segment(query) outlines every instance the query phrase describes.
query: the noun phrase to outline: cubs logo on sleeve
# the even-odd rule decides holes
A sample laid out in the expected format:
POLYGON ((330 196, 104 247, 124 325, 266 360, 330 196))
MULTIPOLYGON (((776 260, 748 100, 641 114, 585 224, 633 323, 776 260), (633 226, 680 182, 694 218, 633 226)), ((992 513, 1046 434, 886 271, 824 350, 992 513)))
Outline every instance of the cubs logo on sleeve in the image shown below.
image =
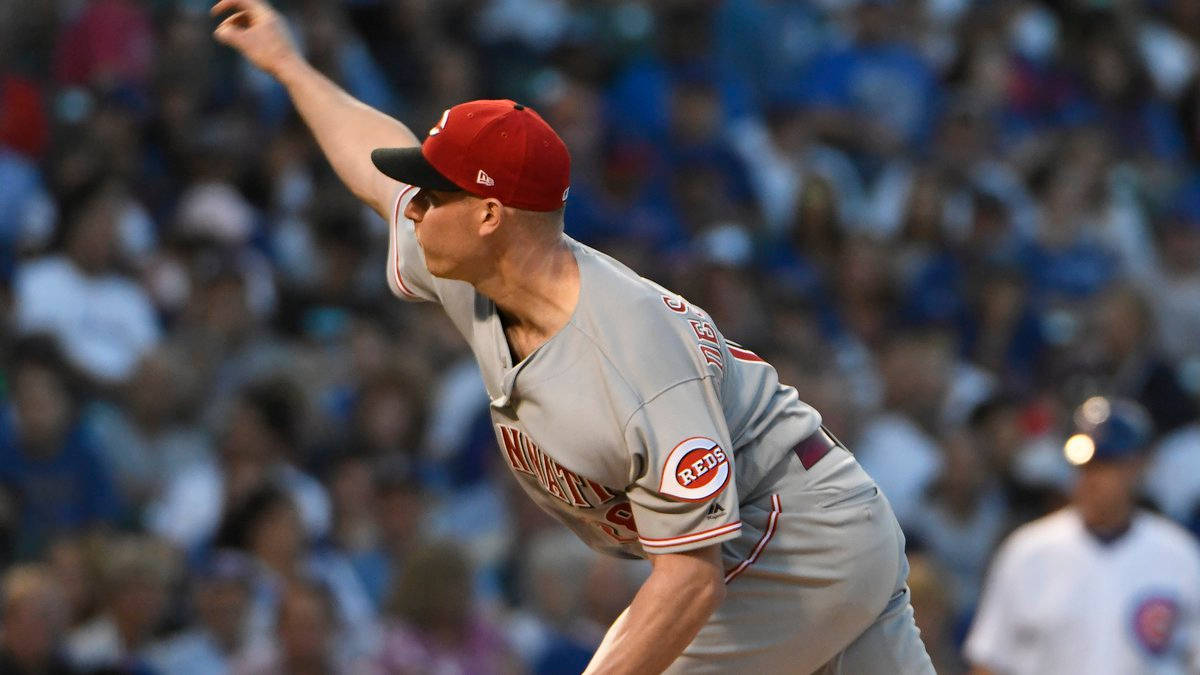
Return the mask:
POLYGON ((1164 595, 1153 595, 1142 600, 1133 611, 1132 626, 1139 643, 1151 654, 1159 655, 1165 653, 1171 642, 1175 627, 1179 618, 1179 605, 1175 600, 1164 595))
POLYGON ((681 500, 693 502, 705 501, 720 493, 726 486, 732 473, 729 457, 716 441, 706 437, 692 437, 676 445, 665 461, 660 481, 659 493, 681 500))

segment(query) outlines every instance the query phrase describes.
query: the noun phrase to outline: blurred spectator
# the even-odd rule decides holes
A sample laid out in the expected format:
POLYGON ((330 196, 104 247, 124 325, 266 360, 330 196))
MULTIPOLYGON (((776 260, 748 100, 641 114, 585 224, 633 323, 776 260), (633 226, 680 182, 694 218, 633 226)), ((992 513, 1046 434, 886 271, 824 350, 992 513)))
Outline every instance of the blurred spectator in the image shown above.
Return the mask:
POLYGON ((1157 515, 1136 508, 1135 502, 1151 430, 1148 414, 1131 401, 1096 397, 1087 400, 1075 413, 1075 433, 1063 448, 1068 459, 1081 467, 1071 506, 1020 528, 1004 543, 990 572, 978 614, 966 645, 966 656, 979 673, 1121 673, 1150 671, 1193 672, 1200 666, 1200 644, 1196 640, 1200 610, 1200 547, 1182 528, 1157 515))
POLYGON ((939 561, 944 569, 944 584, 947 596, 954 599, 945 610, 953 617, 960 616, 974 605, 989 560, 996 545, 1009 528, 1007 499, 1000 485, 988 471, 987 459, 967 434, 956 434, 942 439, 945 460, 940 475, 912 520, 912 525, 906 535, 939 561))
POLYGON ((936 440, 940 410, 949 383, 951 356, 944 342, 933 335, 903 334, 895 337, 885 348, 881 365, 885 386, 885 409, 865 425, 859 437, 852 443, 857 458, 867 472, 874 477, 890 501, 899 521, 907 527, 918 512, 921 498, 943 467, 943 453, 936 440))
POLYGON ((1108 14, 1093 14, 1071 27, 1086 36, 1080 48, 1073 50, 1086 84, 1088 98, 1080 115, 1102 123, 1112 131, 1112 138, 1121 144, 1121 154, 1136 159, 1147 157, 1162 160, 1179 160, 1185 151, 1184 138, 1171 108, 1156 95, 1153 81, 1138 53, 1134 35, 1120 28, 1118 17, 1108 14))
POLYGON ((5 55, 0 54, 0 147, 5 147, 22 154, 28 159, 39 159, 45 150, 49 139, 49 126, 42 91, 37 82, 5 67, 5 55))
POLYGON ((234 663, 231 672, 237 675, 324 675, 330 673, 350 672, 350 664, 340 663, 335 655, 336 639, 334 612, 329 597, 319 586, 305 583, 293 583, 286 586, 280 599, 278 624, 270 640, 262 644, 234 663))
MULTIPOLYGON (((847 154, 822 140, 801 109, 785 104, 773 104, 761 118, 746 118, 737 121, 730 130, 730 142, 743 163, 768 235, 780 236, 789 228, 803 240, 827 231, 861 227, 868 198, 864 178, 847 154)), ((820 258, 826 249, 809 255, 820 258)))
POLYGON ((383 672, 445 672, 489 674, 521 672, 520 665, 498 628, 480 614, 474 603, 469 562, 461 550, 453 544, 431 544, 414 552, 392 591, 391 618, 377 663, 383 672))
POLYGON ((680 77, 671 87, 665 152, 675 210, 681 222, 691 226, 692 234, 731 219, 743 219, 753 216, 746 209, 750 196, 749 184, 741 158, 734 153, 728 137, 727 122, 730 115, 724 108, 716 83, 695 75, 680 77))
MULTIPOLYGON (((1171 197, 1174 203, 1159 229, 1157 246, 1161 260, 1161 266, 1152 268, 1147 278, 1137 280, 1144 286, 1144 292, 1155 312, 1154 317, 1165 356, 1175 361, 1200 358, 1200 343, 1195 339, 1200 333, 1200 179, 1193 179, 1171 197)), ((1192 392, 1200 391, 1200 384, 1191 385, 1192 392)), ((1197 113, 1197 129, 1200 130, 1200 109, 1197 113)))
POLYGON ((1042 325, 1030 302, 1027 281, 1018 271, 1007 268, 976 270, 976 280, 969 300, 970 312, 964 337, 965 351, 969 359, 999 379, 1001 387, 1013 391, 1027 392, 1034 386, 1036 369, 1042 356, 1045 339, 1042 325))
POLYGON ((529 609, 506 621, 508 634, 523 660, 536 675, 577 673, 585 670, 598 643, 599 637, 583 612, 584 589, 579 583, 579 574, 589 568, 597 555, 568 533, 552 529, 535 537, 524 554, 526 564, 521 572, 520 597, 527 600, 529 609))
MULTIPOLYGON (((1177 107, 1179 122, 1183 130, 1187 147, 1190 152, 1190 158, 1193 162, 1200 157, 1200 76, 1193 76, 1187 83, 1177 107)), ((1177 7, 1188 3, 1175 3, 1177 7)))
POLYGON ((827 328, 835 345, 841 347, 842 341, 877 351, 887 340, 888 330, 895 319, 898 290, 892 268, 888 263, 889 251, 878 242, 860 236, 849 239, 837 249, 838 256, 832 268, 830 281, 832 297, 823 300, 834 305, 828 308, 827 328))
POLYGON ((141 509, 150 502, 160 497, 172 477, 188 471, 197 464, 212 461, 212 447, 207 434, 184 415, 182 396, 188 377, 187 371, 174 355, 162 350, 156 350, 143 357, 117 400, 95 402, 86 412, 87 425, 95 435, 104 460, 116 483, 126 507, 135 511, 130 519, 140 521, 141 509))
POLYGON ((787 223, 788 247, 778 247, 795 258, 782 269, 774 270, 787 278, 796 275, 795 290, 814 292, 817 279, 831 274, 846 238, 837 201, 838 195, 829 181, 814 172, 804 179, 793 211, 787 223))
POLYGON ((664 190, 661 164, 646 143, 623 139, 602 148, 598 161, 598 175, 593 180, 572 186, 571 203, 564 216, 567 233, 585 243, 631 240, 637 245, 655 251, 665 251, 679 244, 685 237, 682 223, 660 193, 664 190))
POLYGON ((583 621, 578 623, 579 630, 586 631, 589 626, 595 642, 599 642, 609 627, 628 606, 637 591, 650 573, 650 566, 643 563, 633 563, 608 557, 595 557, 584 575, 583 621))
POLYGON ((851 13, 853 40, 852 44, 831 46, 814 56, 803 78, 795 80, 795 90, 784 95, 813 111, 812 121, 821 134, 834 142, 863 153, 884 156, 907 149, 916 149, 929 138, 938 113, 940 87, 932 71, 921 55, 899 38, 893 28, 899 8, 893 0, 866 0, 855 5, 851 13))
POLYGON ((351 446, 375 463, 385 459, 390 467, 413 471, 417 470, 419 436, 423 428, 425 407, 414 381, 419 376, 396 367, 386 367, 381 371, 363 374, 353 413, 351 446))
POLYGON ((362 501, 370 506, 374 519, 374 531, 368 546, 364 543, 356 547, 348 546, 344 539, 337 540, 347 555, 376 610, 382 610, 387 602, 389 591, 405 567, 409 557, 420 543, 426 510, 425 501, 428 497, 417 482, 402 472, 386 469, 379 472, 372 490, 375 499, 362 501))
POLYGON ((23 557, 39 555, 53 537, 107 524, 113 524, 119 512, 119 502, 110 478, 92 438, 79 422, 79 390, 53 339, 46 336, 30 336, 15 344, 9 356, 8 375, 11 386, 11 400, 0 420, 0 488, 15 505, 16 527, 15 553, 23 557))
POLYGON ((333 521, 330 539, 339 550, 351 556, 372 549, 379 540, 377 520, 382 513, 377 513, 379 498, 372 473, 373 467, 366 457, 359 454, 347 454, 333 459, 333 465, 326 479, 330 489, 333 521))
POLYGON ((176 216, 178 234, 204 242, 234 248, 244 245, 254 233, 255 213, 252 206, 241 196, 236 188, 224 182, 214 180, 195 183, 188 187, 181 197, 176 216))
POLYGON ((1167 101, 1176 101, 1195 74, 1200 61, 1194 42, 1188 39, 1186 32, 1180 29, 1183 25, 1173 26, 1172 19, 1187 16, 1186 2, 1173 2, 1167 11, 1154 15, 1145 16, 1136 30, 1137 45, 1145 67, 1154 81, 1160 96, 1167 101))
POLYGON ((1101 389, 1137 400, 1149 411, 1157 433, 1167 433, 1196 420, 1200 414, 1196 402, 1181 385, 1179 375, 1159 351, 1153 329, 1151 309, 1148 300, 1135 289, 1124 287, 1109 290, 1100 297, 1089 333, 1095 338, 1096 362, 1101 389))
POLYGON ((211 559, 203 564, 190 585, 190 597, 196 620, 180 633, 153 645, 146 651, 146 661, 157 672, 175 675, 204 675, 212 673, 228 673, 235 659, 245 648, 248 635, 247 615, 253 570, 251 562, 239 553, 221 550, 213 553, 211 559))
POLYGON ((56 208, 45 187, 43 178, 36 165, 30 160, 10 150, 0 143, 0 183, 6 187, 0 194, 0 279, 7 283, 12 277, 19 252, 33 248, 49 235, 56 208))
POLYGON ((736 223, 724 223, 715 226, 700 234, 693 243, 698 252, 696 259, 707 271, 684 288, 684 294, 703 307, 731 338, 749 345, 758 345, 767 339, 768 326, 766 320, 767 313, 758 294, 751 268, 753 249, 753 242, 746 228, 736 223))
POLYGON ((178 572, 178 560, 174 551, 161 541, 132 535, 126 535, 105 543, 100 578, 100 601, 99 614, 86 624, 74 630, 67 638, 66 648, 71 662, 76 668, 86 671, 112 669, 125 673, 138 674, 153 672, 146 653, 163 623, 169 600, 169 592, 178 572))
POLYGON ((218 546, 244 551, 256 567, 247 618, 252 650, 271 641, 269 636, 282 627, 282 604, 293 586, 318 584, 327 595, 332 613, 326 632, 336 632, 339 637, 334 643, 339 663, 349 663, 374 649, 374 609, 349 562, 337 551, 321 547, 308 548, 298 509, 287 492, 268 484, 250 493, 227 514, 218 541, 218 546))
POLYGON ((62 651, 61 637, 67 627, 68 612, 66 604, 55 586, 55 580, 48 570, 39 565, 18 565, 8 569, 0 582, 0 600, 2 607, 0 614, 0 671, 12 675, 66 675, 76 672, 68 663, 62 651))
POLYGON ((817 7, 803 3, 777 2, 770 0, 723 0, 714 16, 714 29, 719 62, 748 78, 760 105, 785 94, 801 80, 808 62, 831 38, 826 20, 817 7))
POLYGON ((1001 487, 1008 510, 1009 526, 1040 517, 1063 504, 1058 492, 1069 479, 1070 466, 1062 456, 1058 438, 1039 425, 1052 423, 1038 419, 1044 413, 1035 406, 1026 406, 1013 396, 1000 393, 981 403, 972 411, 968 423, 970 441, 984 464, 989 478, 1001 487))
POLYGON ((241 388, 297 364, 289 363, 295 354, 278 336, 268 330, 264 315, 274 298, 273 282, 267 272, 245 258, 219 248, 194 243, 182 245, 159 262, 155 287, 157 299, 178 314, 169 348, 192 366, 196 381, 191 392, 204 397, 199 403, 209 407, 202 412, 204 421, 215 427, 229 414, 226 408, 241 388))
POLYGON ((910 551, 908 555, 910 568, 908 581, 916 622, 937 673, 965 673, 964 664, 959 656, 955 638, 955 607, 962 604, 955 595, 953 589, 940 582, 944 571, 938 567, 935 556, 910 551))
POLYGON ((184 547, 193 548, 209 541, 216 532, 223 516, 257 490, 275 480, 287 490, 299 510, 306 538, 319 539, 329 531, 331 517, 329 498, 326 488, 296 465, 304 417, 302 392, 287 379, 275 378, 251 384, 241 391, 235 403, 219 449, 219 463, 199 463, 190 470, 177 473, 158 504, 152 505, 151 522, 155 530, 184 547))
POLYGON ((152 66, 155 44, 153 29, 147 8, 130 0, 91 0, 64 30, 57 45, 56 76, 59 83, 111 87, 144 85, 152 66))
POLYGON ((17 325, 23 332, 50 332, 60 340, 66 354, 83 373, 105 385, 120 384, 131 375, 139 359, 161 340, 158 320, 146 294, 140 286, 119 271, 119 228, 124 204, 120 187, 110 184, 97 187, 82 201, 77 209, 66 214, 60 253, 27 261, 18 267, 14 284, 17 325))
POLYGON ((387 80, 357 34, 350 29, 345 10, 342 6, 328 3, 302 3, 299 16, 303 30, 303 38, 307 59, 321 70, 343 84, 348 92, 357 99, 376 109, 391 110, 396 107, 396 98, 387 80))
POLYGON ((1066 158, 1053 169, 1048 169, 1038 196, 1043 200, 1044 208, 1036 240, 1028 245, 1021 255, 1023 270, 1030 280, 1035 300, 1043 306, 1063 305, 1092 295, 1111 281, 1117 272, 1115 255, 1099 239, 1091 226, 1097 217, 1097 207, 1103 200, 1102 186, 1087 158, 1077 156, 1074 160, 1066 158))

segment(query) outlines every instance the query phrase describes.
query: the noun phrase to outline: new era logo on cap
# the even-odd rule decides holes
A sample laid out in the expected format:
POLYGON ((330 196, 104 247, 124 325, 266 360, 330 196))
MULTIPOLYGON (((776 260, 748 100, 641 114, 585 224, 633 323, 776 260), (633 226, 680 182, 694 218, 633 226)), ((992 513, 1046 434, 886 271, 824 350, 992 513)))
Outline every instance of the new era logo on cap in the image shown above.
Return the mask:
POLYGON ((444 112, 420 147, 376 149, 371 157, 378 168, 388 176, 411 185, 438 190, 462 190, 483 198, 496 198, 506 206, 533 211, 553 211, 563 207, 569 187, 570 161, 565 143, 535 111, 510 100, 478 100, 457 105, 444 112))

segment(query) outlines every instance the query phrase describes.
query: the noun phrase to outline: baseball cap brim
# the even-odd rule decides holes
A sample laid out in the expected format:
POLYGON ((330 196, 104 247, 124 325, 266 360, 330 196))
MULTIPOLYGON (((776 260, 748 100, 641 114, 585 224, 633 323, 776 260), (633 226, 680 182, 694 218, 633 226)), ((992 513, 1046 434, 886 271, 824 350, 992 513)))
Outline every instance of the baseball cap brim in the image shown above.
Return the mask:
POLYGON ((423 155, 420 146, 400 148, 379 148, 372 151, 371 160, 380 172, 400 182, 422 188, 444 191, 462 191, 463 189, 434 168, 423 155))

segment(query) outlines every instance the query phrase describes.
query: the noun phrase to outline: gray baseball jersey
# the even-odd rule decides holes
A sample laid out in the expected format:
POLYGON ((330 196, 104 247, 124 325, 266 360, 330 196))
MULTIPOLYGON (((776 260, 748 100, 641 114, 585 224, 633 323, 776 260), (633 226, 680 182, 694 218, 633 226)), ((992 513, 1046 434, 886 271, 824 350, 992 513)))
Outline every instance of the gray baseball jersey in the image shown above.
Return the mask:
POLYGON ((467 283, 436 278, 428 272, 410 222, 401 215, 417 190, 408 186, 397 194, 391 224, 388 277, 392 292, 403 299, 439 302, 470 346, 480 366, 491 404, 490 411, 502 456, 527 494, 597 550, 624 557, 683 551, 737 538, 740 530, 739 506, 770 492, 763 480, 777 464, 792 457, 792 447, 820 427, 819 413, 799 400, 795 389, 780 384, 774 369, 751 351, 725 339, 703 310, 636 274, 617 261, 573 240, 568 240, 580 268, 579 302, 567 325, 521 362, 514 365, 495 304, 467 283))
MULTIPOLYGON (((903 536, 886 499, 847 450, 834 446, 822 460, 808 466, 792 449, 820 427, 820 416, 757 355, 725 339, 701 308, 637 275, 612 258, 573 241, 568 242, 580 268, 579 300, 567 325, 522 361, 514 365, 496 306, 467 283, 434 278, 427 270, 410 221, 400 216, 416 190, 408 187, 397 193, 391 225, 387 279, 394 294, 405 299, 439 302, 468 342, 481 368, 500 453, 527 494, 597 550, 626 558, 681 551, 721 543, 728 595, 667 673, 855 673, 859 675, 933 673, 908 602, 903 536)), ((615 647, 608 639, 598 647, 597 659, 615 647)))

